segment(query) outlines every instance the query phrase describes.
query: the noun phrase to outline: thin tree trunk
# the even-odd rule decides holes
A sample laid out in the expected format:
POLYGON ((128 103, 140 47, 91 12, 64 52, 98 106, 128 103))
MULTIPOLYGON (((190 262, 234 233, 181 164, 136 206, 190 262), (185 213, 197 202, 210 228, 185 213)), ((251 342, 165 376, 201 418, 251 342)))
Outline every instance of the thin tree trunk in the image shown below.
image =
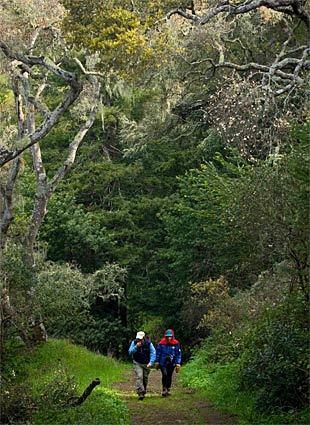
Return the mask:
POLYGON ((31 339, 25 327, 20 322, 18 319, 18 315, 13 306, 11 305, 8 291, 5 287, 1 293, 0 301, 1 307, 1 330, 3 331, 5 327, 5 322, 12 324, 17 330, 20 337, 27 347, 31 347, 31 339))
MULTIPOLYGON (((27 258, 29 265, 33 266, 35 262, 34 259, 34 246, 38 233, 39 229, 46 214, 47 209, 46 209, 50 196, 48 196, 47 183, 47 177, 43 161, 39 142, 30 148, 32 156, 33 166, 35 172, 37 185, 36 190, 34 205, 27 234, 25 240, 27 258)), ((27 122, 28 130, 29 134, 35 132, 35 116, 34 105, 29 105, 29 114, 27 122)))
MULTIPOLYGON (((21 156, 15 158, 11 164, 6 180, 6 184, 0 184, 0 252, 2 253, 6 246, 7 239, 9 228, 13 219, 13 192, 20 168, 21 164, 21 156)), ((23 94, 25 86, 25 79, 27 79, 27 74, 21 74, 19 70, 12 78, 12 86, 15 99, 15 105, 17 117, 18 129, 18 140, 20 140, 24 137, 25 131, 25 125, 24 98, 23 94)), ((5 170, 0 170, 4 175, 5 170)))
POLYGON ((12 162, 7 180, 6 185, 0 185, 0 198, 1 202, 0 209, 0 250, 1 252, 5 249, 6 245, 9 228, 13 219, 13 192, 15 184, 20 168, 21 162, 21 158, 19 157, 12 162))
MULTIPOLYGON (((100 84, 97 78, 90 77, 92 83, 90 101, 91 105, 87 121, 83 123, 69 146, 67 158, 50 180, 48 180, 42 159, 41 151, 39 143, 31 147, 33 163, 36 176, 37 186, 34 206, 25 242, 27 253, 27 257, 29 265, 34 266, 35 262, 34 255, 35 243, 42 223, 47 212, 47 207, 49 200, 61 181, 69 171, 74 163, 76 158, 77 151, 94 122, 100 99, 100 84)), ((32 133, 35 131, 34 110, 30 110, 28 126, 32 133)))

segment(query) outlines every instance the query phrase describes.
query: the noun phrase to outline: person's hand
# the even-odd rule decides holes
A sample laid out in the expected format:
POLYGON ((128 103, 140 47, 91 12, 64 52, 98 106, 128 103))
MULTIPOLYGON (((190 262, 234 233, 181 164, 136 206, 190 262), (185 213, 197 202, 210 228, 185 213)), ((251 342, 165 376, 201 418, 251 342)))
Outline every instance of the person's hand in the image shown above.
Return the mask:
POLYGON ((137 347, 141 347, 142 345, 142 341, 138 341, 136 344, 137 347))
POLYGON ((151 368, 152 366, 151 362, 150 364, 149 362, 147 365, 147 368, 151 368))
POLYGON ((181 367, 178 363, 175 368, 176 373, 178 373, 180 370, 181 367))
POLYGON ((155 369, 158 370, 159 368, 159 364, 157 361, 155 364, 155 369))

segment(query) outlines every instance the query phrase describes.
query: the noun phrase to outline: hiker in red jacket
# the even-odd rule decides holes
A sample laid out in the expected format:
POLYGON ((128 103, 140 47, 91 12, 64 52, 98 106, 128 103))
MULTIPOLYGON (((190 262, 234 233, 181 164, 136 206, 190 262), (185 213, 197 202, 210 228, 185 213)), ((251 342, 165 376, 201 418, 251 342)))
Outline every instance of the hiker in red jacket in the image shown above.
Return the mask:
POLYGON ((156 356, 155 367, 161 370, 162 376, 162 387, 163 385, 162 396, 166 397, 170 395, 170 387, 171 389, 173 371, 179 372, 180 367, 181 363, 181 353, 180 344, 178 340, 174 338, 174 333, 172 329, 167 329, 162 339, 159 343, 156 350, 156 356))

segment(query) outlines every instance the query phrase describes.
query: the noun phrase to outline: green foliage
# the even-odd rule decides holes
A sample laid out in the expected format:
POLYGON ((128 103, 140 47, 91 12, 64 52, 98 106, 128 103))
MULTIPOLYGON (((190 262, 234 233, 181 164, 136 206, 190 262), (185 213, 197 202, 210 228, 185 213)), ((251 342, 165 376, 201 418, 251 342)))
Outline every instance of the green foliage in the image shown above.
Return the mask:
POLYGON ((166 254, 171 261, 171 267, 180 281, 185 282, 190 280, 195 281, 205 278, 217 276, 223 268, 221 259, 231 258, 232 252, 232 246, 227 247, 223 240, 228 232, 230 223, 225 223, 222 216, 229 204, 236 178, 243 170, 222 161, 222 170, 218 170, 213 164, 205 165, 188 173, 185 177, 179 179, 179 191, 172 208, 163 212, 162 219, 166 228, 169 247, 166 254), (236 177, 231 176, 232 171, 236 177))
POLYGON ((221 273, 228 278, 232 286, 243 287, 254 283, 260 272, 269 268, 275 263, 290 257, 295 263, 301 288, 305 286, 304 275, 308 248, 307 231, 309 224, 307 218, 309 201, 308 182, 308 159, 305 142, 296 146, 290 153, 253 166, 237 167, 231 165, 231 160, 220 160, 221 169, 211 165, 192 171, 180 180, 179 191, 172 208, 166 208, 162 216, 167 232, 169 247, 166 254, 171 261, 171 266, 182 283, 191 280, 197 281, 207 278, 218 277, 221 273))
POLYGON ((151 339, 153 343, 159 342, 161 338, 163 333, 163 329, 165 329, 165 321, 163 317, 151 315, 145 315, 144 319, 141 319, 141 323, 137 326, 137 329, 142 329, 145 331, 146 335, 150 336, 151 339))
POLYGON ((54 337, 69 337, 74 341, 105 353, 110 348, 120 352, 126 336, 126 330, 121 318, 121 305, 124 295, 124 282, 125 270, 114 264, 106 264, 103 268, 92 275, 85 275, 78 268, 64 264, 49 263, 37 276, 38 281, 35 290, 34 303, 42 315, 48 334, 54 337), (115 334, 121 334, 119 339, 115 340, 115 334))
POLYGON ((257 412, 255 408, 256 402, 256 394, 251 391, 240 390, 240 381, 239 374, 240 366, 238 361, 218 365, 210 363, 206 364, 207 356, 207 350, 202 350, 197 352, 193 360, 183 368, 181 377, 183 385, 190 388, 196 388, 200 390, 208 400, 212 401, 217 408, 221 410, 237 416, 236 419, 240 425, 250 425, 254 424, 267 425, 299 425, 304 425, 309 422, 310 412, 307 408, 295 412, 293 410, 287 413, 277 412, 266 414, 257 412))
POLYGON ((307 396, 309 373, 308 367, 309 353, 309 323, 303 319, 307 313, 307 306, 303 299, 296 297, 296 299, 289 299, 281 306, 271 313, 249 331, 245 338, 245 348, 241 358, 241 385, 250 390, 256 390, 257 394, 255 405, 258 411, 270 411, 278 409, 288 411, 308 406, 307 396))
POLYGON ((209 327, 212 336, 207 338, 190 363, 185 369, 182 378, 186 385, 204 389, 206 396, 217 403, 220 407, 237 414, 244 419, 244 423, 304 423, 307 406, 307 391, 309 375, 308 363, 309 355, 309 324, 307 318, 307 304, 301 290, 288 294, 291 283, 294 279, 288 268, 282 263, 275 269, 273 274, 267 272, 261 275, 259 280, 251 289, 215 300, 203 318, 204 323, 209 327))
POLYGON ((24 423, 30 419, 35 409, 35 404, 33 399, 29 393, 29 389, 24 384, 20 384, 16 385, 2 383, 0 393, 1 404, 0 419, 2 424, 24 423))
POLYGON ((26 290, 31 288, 35 281, 35 275, 29 266, 25 263, 25 251, 22 245, 18 244, 10 243, 7 247, 5 252, 2 253, 0 260, 0 274, 1 284, 5 283, 6 286, 11 287, 11 291, 17 295, 18 291, 26 290))
POLYGON ((35 298, 36 304, 40 306, 44 322, 48 333, 53 336, 64 337, 64 336, 71 337, 78 334, 77 328, 84 326, 89 316, 88 312, 90 307, 88 297, 88 293, 90 289, 86 277, 77 269, 69 265, 49 264, 38 275, 38 281, 35 291, 35 298))
POLYGON ((38 403, 41 405, 41 409, 61 408, 69 405, 71 400, 77 396, 77 386, 74 377, 68 375, 67 370, 61 367, 61 361, 60 366, 58 370, 55 371, 54 376, 47 384, 41 397, 38 403))
POLYGON ((50 255, 53 260, 58 260, 65 259, 71 262, 77 262, 83 266, 87 272, 100 267, 103 253, 111 243, 109 236, 106 231, 105 225, 99 212, 93 211, 86 211, 82 205, 76 205, 74 197, 71 193, 66 193, 60 192, 51 199, 49 206, 49 213, 42 231, 42 238, 48 239, 52 239, 58 242, 57 246, 51 243, 49 247, 50 255))
MULTIPOLYGON (((23 391, 18 394, 20 405, 15 405, 16 412, 23 408, 22 399, 26 399, 26 393, 32 401, 31 424, 60 424, 69 423, 82 425, 90 421, 96 425, 103 424, 124 425, 128 423, 127 411, 124 405, 120 400, 108 387, 116 380, 120 379, 124 371, 123 365, 111 359, 90 352, 85 349, 61 340, 51 340, 45 344, 41 345, 31 352, 15 354, 14 361, 17 366, 15 377, 11 383, 16 393, 20 388, 20 381, 23 381, 23 391), (80 395, 97 375, 102 383, 93 392, 84 404, 78 407, 65 407, 71 396, 80 395)), ((4 393, 8 389, 4 385, 4 393)), ((23 420, 27 419, 26 415, 23 420)))
POLYGON ((129 1, 115 0, 107 2, 100 0, 93 1, 86 9, 83 0, 64 0, 62 1, 68 12, 63 26, 69 42, 80 50, 84 49, 89 53, 99 54, 101 61, 100 66, 105 68, 109 64, 109 73, 117 71, 122 76, 132 76, 136 73, 138 68, 141 73, 151 62, 153 66, 159 66, 157 60, 166 61, 166 55, 168 51, 167 40, 167 34, 152 31, 156 21, 163 16, 164 9, 177 2, 171 1, 155 1, 151 0, 135 2, 134 7, 129 1))

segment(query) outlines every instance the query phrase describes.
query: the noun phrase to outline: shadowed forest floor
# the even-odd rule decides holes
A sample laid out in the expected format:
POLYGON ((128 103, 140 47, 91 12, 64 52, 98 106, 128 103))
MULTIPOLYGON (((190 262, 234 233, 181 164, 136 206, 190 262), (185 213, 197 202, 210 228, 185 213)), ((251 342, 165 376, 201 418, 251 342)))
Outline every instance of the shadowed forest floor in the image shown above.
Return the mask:
POLYGON ((174 374, 174 379, 170 397, 161 397, 161 372, 154 370, 150 372, 148 392, 143 401, 138 401, 135 391, 135 380, 133 371, 126 371, 123 382, 116 383, 114 387, 120 396, 125 402, 129 409, 132 425, 148 425, 152 423, 170 425, 180 424, 185 425, 236 425, 236 421, 232 416, 218 412, 212 406, 212 404, 205 400, 197 393, 187 388, 183 388, 178 381, 178 375, 174 374))

